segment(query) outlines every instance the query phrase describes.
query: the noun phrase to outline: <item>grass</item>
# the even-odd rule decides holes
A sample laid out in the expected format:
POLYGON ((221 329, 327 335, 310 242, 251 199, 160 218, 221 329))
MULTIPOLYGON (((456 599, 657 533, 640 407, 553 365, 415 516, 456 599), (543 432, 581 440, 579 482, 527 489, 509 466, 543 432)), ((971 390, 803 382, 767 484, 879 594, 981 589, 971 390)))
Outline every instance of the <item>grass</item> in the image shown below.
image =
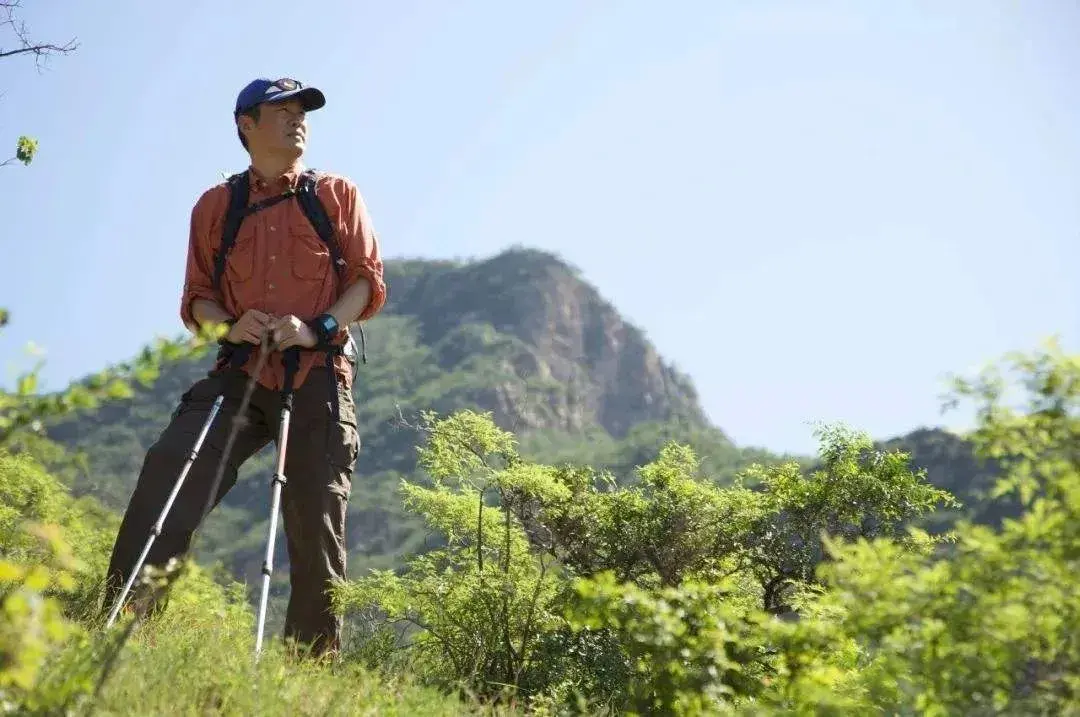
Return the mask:
POLYGON ((102 670, 129 623, 122 620, 108 633, 84 619, 79 630, 48 661, 30 699, 18 707, 19 714, 140 715, 283 715, 431 715, 501 715, 513 712, 477 704, 403 677, 372 673, 354 661, 319 662, 297 656, 268 630, 260 659, 254 660, 255 614, 245 602, 241 585, 226 590, 196 570, 179 579, 165 612, 137 626, 118 654, 99 693, 95 693, 102 670))

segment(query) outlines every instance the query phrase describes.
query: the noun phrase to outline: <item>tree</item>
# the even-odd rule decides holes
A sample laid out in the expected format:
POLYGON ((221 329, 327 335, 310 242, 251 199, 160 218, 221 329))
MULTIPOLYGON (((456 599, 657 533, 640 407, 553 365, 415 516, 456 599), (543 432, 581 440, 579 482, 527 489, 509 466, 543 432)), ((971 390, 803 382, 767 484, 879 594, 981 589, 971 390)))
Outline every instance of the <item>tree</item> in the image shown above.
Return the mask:
MULTIPOLYGON (((40 42, 31 38, 24 22, 19 18, 18 13, 21 8, 21 0, 0 0, 0 27, 15 40, 13 45, 4 44, 0 45, 0 58, 8 58, 22 56, 33 56, 39 71, 43 68, 45 62, 53 55, 66 55, 77 50, 78 44, 74 38, 63 44, 40 42)), ((14 156, 0 162, 0 167, 6 166, 17 161, 27 165, 31 163, 38 147, 37 141, 31 137, 23 135, 18 138, 14 156)))
POLYGON ((796 462, 750 467, 729 487, 708 476, 691 447, 671 442, 638 471, 639 481, 622 483, 587 466, 554 466, 530 462, 518 453, 516 436, 497 427, 491 415, 464 410, 443 418, 425 414, 427 442, 417 450, 431 487, 404 479, 400 485, 405 505, 445 539, 445 546, 411 558, 403 571, 379 570, 334 588, 339 610, 355 611, 364 628, 364 654, 384 662, 390 654, 410 671, 488 698, 570 699, 573 692, 598 705, 615 704, 639 714, 704 714, 723 703, 762 698, 780 667, 780 649, 813 653, 823 638, 810 630, 838 631, 825 622, 788 636, 780 626, 799 621, 804 597, 826 588, 816 573, 829 559, 829 543, 880 540, 902 555, 930 552, 942 538, 910 535, 908 526, 952 497, 930 486, 902 452, 876 450, 868 436, 840 426, 820 431, 822 469, 805 473, 796 462))

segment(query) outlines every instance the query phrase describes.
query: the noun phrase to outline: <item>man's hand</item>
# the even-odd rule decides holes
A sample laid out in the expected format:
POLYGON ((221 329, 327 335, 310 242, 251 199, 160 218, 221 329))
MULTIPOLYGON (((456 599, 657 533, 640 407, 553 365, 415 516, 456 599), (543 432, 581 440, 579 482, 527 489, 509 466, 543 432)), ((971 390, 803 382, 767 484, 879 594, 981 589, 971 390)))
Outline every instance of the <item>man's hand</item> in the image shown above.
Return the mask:
POLYGON ((278 350, 284 350, 294 346, 299 346, 312 349, 317 343, 317 338, 312 329, 304 322, 294 315, 288 315, 278 319, 270 325, 273 332, 272 338, 278 350))
POLYGON ((261 343, 264 330, 269 327, 272 321, 272 317, 260 311, 252 309, 245 312, 241 317, 232 327, 226 337, 227 341, 234 343, 247 342, 253 344, 261 343))

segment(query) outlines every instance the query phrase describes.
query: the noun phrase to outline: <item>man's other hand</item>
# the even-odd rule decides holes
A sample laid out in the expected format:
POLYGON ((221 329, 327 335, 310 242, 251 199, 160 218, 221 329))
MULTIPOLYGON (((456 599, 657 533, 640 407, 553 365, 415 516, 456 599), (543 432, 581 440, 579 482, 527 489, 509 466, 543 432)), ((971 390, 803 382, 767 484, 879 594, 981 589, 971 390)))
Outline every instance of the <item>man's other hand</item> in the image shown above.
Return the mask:
POLYGON ((268 328, 272 320, 270 316, 257 310, 252 309, 245 312, 241 317, 232 327, 226 337, 227 341, 234 343, 245 342, 258 345, 262 340, 263 331, 268 328))
POLYGON ((304 322, 294 315, 283 316, 272 324, 273 340, 278 350, 284 350, 294 346, 300 346, 306 348, 313 348, 317 342, 317 338, 312 329, 304 322))

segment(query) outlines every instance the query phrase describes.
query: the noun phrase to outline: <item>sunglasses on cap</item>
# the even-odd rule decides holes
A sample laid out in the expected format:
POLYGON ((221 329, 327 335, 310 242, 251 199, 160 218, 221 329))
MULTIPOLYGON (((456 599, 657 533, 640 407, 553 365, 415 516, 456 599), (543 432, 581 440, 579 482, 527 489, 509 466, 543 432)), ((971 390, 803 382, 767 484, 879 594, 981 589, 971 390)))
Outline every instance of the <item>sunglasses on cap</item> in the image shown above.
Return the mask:
POLYGON ((303 83, 291 78, 280 78, 271 83, 273 86, 283 91, 291 91, 297 89, 303 88, 303 83))

